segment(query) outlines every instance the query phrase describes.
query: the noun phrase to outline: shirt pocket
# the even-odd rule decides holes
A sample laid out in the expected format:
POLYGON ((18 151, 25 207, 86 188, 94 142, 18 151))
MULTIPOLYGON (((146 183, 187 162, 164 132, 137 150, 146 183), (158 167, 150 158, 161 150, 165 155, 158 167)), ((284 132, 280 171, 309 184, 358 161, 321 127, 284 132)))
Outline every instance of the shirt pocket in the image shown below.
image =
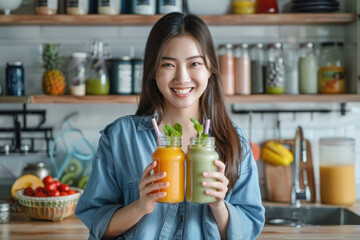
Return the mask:
MULTIPOLYGON (((134 182, 126 184, 124 188, 124 206, 126 206, 135 201, 139 198, 139 190, 138 186, 139 184, 139 180, 138 182, 134 182)), ((136 232, 137 226, 139 224, 135 224, 135 225, 125 232, 123 235, 126 238, 124 239, 130 238, 130 239, 134 238, 135 240, 136 236, 136 232)))

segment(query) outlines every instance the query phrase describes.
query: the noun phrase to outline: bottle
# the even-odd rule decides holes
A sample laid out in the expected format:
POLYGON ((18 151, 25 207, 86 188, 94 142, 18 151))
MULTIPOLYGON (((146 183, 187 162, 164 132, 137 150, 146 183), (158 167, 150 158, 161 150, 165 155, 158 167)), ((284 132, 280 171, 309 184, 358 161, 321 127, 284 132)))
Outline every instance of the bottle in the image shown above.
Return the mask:
POLYGON ((105 61, 103 55, 103 41, 96 39, 93 44, 93 53, 90 55, 92 56, 87 65, 86 72, 86 82, 85 80, 86 88, 86 95, 107 95, 110 89, 109 82, 109 76, 105 65, 105 61))
POLYGON ((205 194, 205 190, 213 190, 215 189, 207 188, 203 187, 202 182, 205 181, 216 181, 211 178, 207 178, 203 177, 203 171, 217 171, 217 168, 214 164, 214 160, 218 160, 219 156, 215 149, 215 137, 208 137, 203 139, 197 138, 190 138, 190 148, 186 156, 186 200, 193 203, 208 203, 215 202, 216 198, 205 194))
POLYGON ((283 94, 285 91, 285 81, 284 76, 285 78, 284 58, 282 48, 282 44, 280 43, 274 43, 268 45, 267 55, 266 72, 266 79, 265 77, 266 85, 266 93, 271 94, 283 94))
POLYGON ((343 42, 326 42, 321 44, 322 48, 319 60, 319 73, 318 77, 319 83, 319 93, 345 93, 346 87, 346 73, 344 57, 343 48, 343 42))
POLYGON ((58 0, 36 0, 35 3, 35 13, 39 15, 53 15, 57 14, 58 4, 58 0))
POLYGON ((121 8, 121 0, 99 0, 98 3, 98 14, 109 15, 116 15, 120 14, 121 8))
POLYGON ((320 188, 321 202, 326 204, 347 205, 353 204, 355 201, 355 140, 351 138, 320 138, 320 145, 319 157, 320 163, 320 188))
POLYGON ((16 61, 18 62, 8 62, 6 65, 6 72, 5 76, 6 82, 5 80, 6 85, 5 90, 6 88, 6 95, 11 96, 24 96, 25 92, 24 88, 24 71, 22 62, 16 61))
POLYGON ((76 15, 84 15, 88 14, 89 8, 89 1, 87 0, 67 0, 66 3, 66 12, 67 14, 76 15))
POLYGON ((286 49, 284 58, 285 68, 285 93, 288 94, 299 94, 299 73, 298 66, 299 56, 298 49, 293 47, 291 47, 286 49))
POLYGON ((318 83, 317 79, 318 75, 318 66, 317 59, 315 51, 315 46, 313 43, 309 42, 308 43, 304 43, 300 44, 300 56, 298 65, 299 71, 299 89, 301 94, 316 94, 318 91, 318 83))
POLYGON ((84 96, 86 93, 85 81, 86 77, 85 73, 86 69, 87 54, 84 52, 76 52, 71 55, 68 67, 69 80, 70 84, 70 93, 75 96, 84 96))
POLYGON ((251 93, 254 94, 260 94, 264 93, 264 87, 265 65, 265 57, 264 48, 263 50, 264 45, 261 43, 257 43, 259 44, 254 44, 250 46, 251 72, 251 93))
POLYGON ((251 94, 251 63, 249 55, 248 46, 248 44, 244 43, 243 44, 235 45, 235 93, 238 94, 247 95, 251 94))
POLYGON ((256 11, 256 13, 278 13, 278 7, 277 0, 257 0, 256 11))
POLYGON ((166 14, 172 12, 182 12, 183 1, 181 0, 157 0, 158 2, 158 13, 161 14, 166 14))
POLYGON ((234 95, 235 93, 235 75, 234 58, 232 50, 232 44, 224 44, 219 46, 219 61, 220 69, 221 81, 224 95, 234 95))
POLYGON ((167 192, 166 196, 157 200, 157 202, 170 203, 174 203, 183 202, 184 198, 184 189, 185 167, 185 155, 181 148, 181 137, 174 137, 160 136, 157 140, 157 148, 153 154, 153 161, 158 162, 154 170, 154 174, 161 172, 166 172, 166 176, 157 182, 169 182, 169 186, 164 189, 158 190, 158 192, 167 192))
POLYGON ((156 0, 145 0, 147 1, 141 0, 134 0, 132 1, 133 5, 132 7, 133 11, 131 11, 135 14, 148 15, 155 15, 156 11, 156 0))

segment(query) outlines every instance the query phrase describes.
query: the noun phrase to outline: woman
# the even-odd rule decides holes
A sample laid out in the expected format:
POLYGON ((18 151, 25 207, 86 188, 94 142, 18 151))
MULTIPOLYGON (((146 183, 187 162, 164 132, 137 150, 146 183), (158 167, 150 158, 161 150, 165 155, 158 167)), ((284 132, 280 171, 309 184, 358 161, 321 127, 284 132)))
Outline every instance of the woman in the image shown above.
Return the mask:
POLYGON ((146 47, 144 61, 142 90, 138 109, 135 116, 127 116, 118 119, 103 130, 90 178, 76 209, 76 214, 90 230, 90 239, 113 238, 128 239, 255 239, 261 231, 264 223, 264 209, 261 203, 257 169, 250 147, 241 130, 233 125, 226 111, 213 41, 207 25, 199 18, 193 15, 184 16, 180 13, 170 13, 161 18, 151 30, 146 47), (153 183, 164 177, 166 173, 151 174, 157 163, 152 161, 152 155, 156 148, 156 134, 150 122, 155 116, 161 130, 165 124, 179 123, 183 126, 182 149, 186 153, 190 137, 196 137, 197 133, 189 119, 191 116, 201 122, 207 118, 211 120, 210 134, 215 138, 220 160, 213 162, 218 168, 218 172, 203 172, 204 176, 216 179, 216 182, 203 182, 206 186, 215 189, 206 193, 217 198, 216 202, 209 204, 195 204, 184 201, 178 204, 156 203, 156 200, 165 196, 162 192, 152 193, 156 190, 168 187, 168 183, 153 183))

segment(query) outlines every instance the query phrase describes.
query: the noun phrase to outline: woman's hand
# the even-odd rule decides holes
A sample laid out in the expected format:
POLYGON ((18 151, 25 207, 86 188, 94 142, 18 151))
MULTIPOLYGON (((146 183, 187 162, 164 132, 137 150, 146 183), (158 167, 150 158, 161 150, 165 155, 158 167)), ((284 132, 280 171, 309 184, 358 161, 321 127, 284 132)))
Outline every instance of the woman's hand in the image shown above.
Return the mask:
POLYGON ((226 177, 224 173, 225 173, 225 165, 222 161, 218 160, 215 160, 214 163, 218 168, 218 172, 203 172, 203 176, 207 178, 213 178, 217 180, 217 181, 212 182, 208 181, 203 181, 202 184, 204 187, 217 189, 215 191, 209 190, 205 191, 206 195, 215 197, 217 200, 214 202, 209 204, 210 207, 218 207, 223 204, 223 201, 225 197, 228 190, 228 187, 229 181, 226 177))
POLYGON ((162 198, 166 196, 166 192, 154 192, 154 191, 166 188, 169 186, 169 182, 160 182, 154 183, 157 181, 165 177, 167 172, 162 172, 151 175, 151 171, 156 167, 157 162, 155 161, 146 167, 144 171, 141 179, 139 185, 140 198, 138 200, 138 209, 143 215, 151 213, 154 210, 156 201, 157 199, 162 198))

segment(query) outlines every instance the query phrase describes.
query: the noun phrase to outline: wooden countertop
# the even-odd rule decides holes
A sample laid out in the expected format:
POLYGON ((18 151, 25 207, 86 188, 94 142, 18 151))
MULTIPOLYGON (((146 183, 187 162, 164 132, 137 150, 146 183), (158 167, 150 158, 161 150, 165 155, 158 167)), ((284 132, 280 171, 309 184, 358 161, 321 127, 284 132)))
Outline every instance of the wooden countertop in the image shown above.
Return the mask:
MULTIPOLYGON (((39 221, 30 220, 24 213, 12 213, 11 218, 11 222, 8 224, 0 224, 0 236, 1 240, 39 240, 43 239, 50 240, 77 240, 88 239, 89 235, 88 230, 82 222, 75 216, 69 217, 61 222, 39 221)), ((359 239, 360 233, 360 225, 323 226, 304 226, 299 228, 287 226, 280 226, 266 225, 258 239, 260 240, 279 239, 352 239, 359 239)), ((360 201, 356 201, 358 202, 349 208, 354 211, 360 212, 360 201)), ((278 206, 283 204, 269 203, 265 201, 264 205, 278 206)), ((303 205, 315 206, 324 206, 320 204, 305 204, 303 205)))

